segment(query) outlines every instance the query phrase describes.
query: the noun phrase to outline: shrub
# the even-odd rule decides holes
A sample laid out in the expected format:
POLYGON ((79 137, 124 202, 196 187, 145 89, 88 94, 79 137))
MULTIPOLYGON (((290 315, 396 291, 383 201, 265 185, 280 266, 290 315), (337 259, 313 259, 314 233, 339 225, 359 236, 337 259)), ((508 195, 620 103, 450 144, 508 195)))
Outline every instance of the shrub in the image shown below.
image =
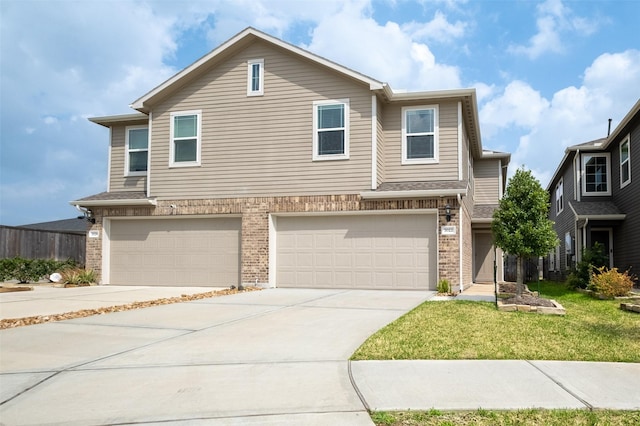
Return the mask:
POLYGON ((596 268, 596 272, 592 273, 591 279, 589 283, 588 289, 605 297, 610 298, 618 296, 625 296, 632 290, 634 282, 636 278, 630 275, 628 270, 623 273, 618 272, 617 268, 608 269, 605 267, 596 268))
POLYGON ((449 281, 445 279, 442 279, 438 282, 437 287, 437 292, 440 293, 445 294, 449 294, 451 291, 451 287, 449 281))
POLYGON ((58 261, 51 259, 27 259, 19 257, 13 257, 15 258, 0 259, 0 281, 5 281, 13 279, 17 280, 21 283, 36 282, 42 278, 55 272, 70 268, 71 267, 76 267, 76 262, 71 259, 63 261, 58 261))
POLYGON ((577 263, 576 268, 568 277, 567 282, 570 288, 580 288, 584 289, 588 287, 592 274, 600 267, 602 267, 607 264, 607 258, 605 254, 603 245, 597 242, 592 246, 594 247, 584 249, 583 252, 581 261, 577 263))
POLYGON ((69 268, 62 271, 61 274, 62 277, 61 282, 65 284, 73 284, 77 285, 86 284, 90 284, 95 282, 96 278, 95 272, 92 270, 83 269, 79 268, 69 268))

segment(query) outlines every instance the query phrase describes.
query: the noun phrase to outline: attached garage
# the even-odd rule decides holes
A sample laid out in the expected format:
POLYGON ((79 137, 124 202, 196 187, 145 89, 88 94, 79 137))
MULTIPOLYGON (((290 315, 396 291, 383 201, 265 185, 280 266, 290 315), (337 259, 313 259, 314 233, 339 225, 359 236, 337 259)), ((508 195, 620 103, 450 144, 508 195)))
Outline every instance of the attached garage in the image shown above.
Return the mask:
POLYGON ((196 286, 216 286, 227 287, 233 285, 238 285, 240 277, 240 260, 241 218, 218 218, 128 219, 124 220, 114 219, 109 221, 108 239, 109 245, 108 284, 119 285, 196 286))
POLYGON ((346 288, 377 289, 435 289, 437 276, 437 249, 436 214, 389 214, 385 215, 278 216, 274 218, 276 254, 276 286, 283 287, 346 288))

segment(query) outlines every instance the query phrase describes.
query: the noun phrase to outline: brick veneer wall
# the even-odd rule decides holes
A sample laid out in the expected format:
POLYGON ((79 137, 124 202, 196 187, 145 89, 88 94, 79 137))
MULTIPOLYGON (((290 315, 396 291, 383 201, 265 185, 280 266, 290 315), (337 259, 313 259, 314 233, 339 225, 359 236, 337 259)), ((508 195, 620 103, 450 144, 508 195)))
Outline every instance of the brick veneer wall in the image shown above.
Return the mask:
POLYGON ((345 195, 273 197, 261 197, 221 199, 164 200, 158 201, 157 206, 140 206, 109 208, 92 207, 96 222, 90 230, 100 231, 99 238, 87 238, 87 250, 86 265, 102 277, 102 260, 103 217, 154 217, 199 216, 233 214, 242 215, 241 248, 241 283, 246 284, 264 284, 268 282, 269 270, 269 214, 287 213, 337 212, 360 211, 364 212, 379 211, 394 211, 424 209, 438 209, 438 279, 447 279, 454 288, 458 288, 460 279, 460 255, 459 244, 461 232, 465 232, 466 240, 466 230, 460 229, 460 209, 456 198, 401 199, 397 200, 376 200, 362 199, 359 194, 345 195), (441 236, 441 226, 452 225, 457 227, 456 235, 441 236), (451 205, 451 222, 446 221, 445 204, 451 205))

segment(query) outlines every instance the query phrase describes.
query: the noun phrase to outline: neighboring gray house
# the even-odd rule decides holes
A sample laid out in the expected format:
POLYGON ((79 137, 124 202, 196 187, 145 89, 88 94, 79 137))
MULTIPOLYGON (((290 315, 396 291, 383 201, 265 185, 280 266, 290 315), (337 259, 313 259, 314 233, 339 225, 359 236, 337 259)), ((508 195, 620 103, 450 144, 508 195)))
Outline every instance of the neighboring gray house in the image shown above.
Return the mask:
POLYGON ((87 239, 87 265, 100 275, 102 284, 124 284, 214 286, 257 284, 272 286, 395 289, 435 289, 439 279, 448 279, 455 291, 493 278, 491 216, 503 192, 510 155, 482 149, 475 89, 396 93, 388 85, 249 27, 131 104, 134 114, 92 118, 94 122, 109 129, 108 191, 70 202, 84 209, 94 220, 87 239))
POLYGON ((640 275, 640 99, 608 137, 568 147, 563 158, 547 188, 550 194, 551 206, 549 217, 554 222, 560 245, 549 256, 549 278, 562 280, 581 259, 584 248, 591 248, 597 241, 604 246, 609 265, 623 271, 630 269, 633 274, 640 275))

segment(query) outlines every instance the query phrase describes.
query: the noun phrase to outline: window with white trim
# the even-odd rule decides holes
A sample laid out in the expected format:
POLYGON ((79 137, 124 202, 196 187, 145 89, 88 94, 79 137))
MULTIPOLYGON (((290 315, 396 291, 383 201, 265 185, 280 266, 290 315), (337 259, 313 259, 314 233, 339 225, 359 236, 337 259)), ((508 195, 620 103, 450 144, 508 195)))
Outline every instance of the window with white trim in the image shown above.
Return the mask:
POLYGON ((417 107, 406 107, 402 108, 402 164, 425 164, 438 162, 438 106, 419 106, 417 107))
POLYGON ((630 152, 630 136, 628 135, 620 144, 620 188, 623 188, 631 182, 630 152))
POLYGON ((247 96, 262 96, 264 93, 263 89, 264 83, 264 59, 253 59, 248 61, 247 78, 247 96))
POLYGON ((556 209, 556 215, 560 214, 563 210, 564 206, 563 191, 563 179, 561 178, 556 187, 555 193, 556 209))
POLYGON ((583 173, 582 185, 583 195, 588 196, 611 195, 610 178, 610 156, 607 152, 602 154, 582 154, 582 175, 583 173))
POLYGON ((349 99, 338 100, 316 101, 313 104, 313 160, 340 160, 349 158, 349 99))
POLYGON ((148 163, 148 139, 149 137, 148 126, 144 125, 145 126, 128 126, 125 130, 125 145, 126 149, 125 160, 125 176, 145 176, 147 171, 148 163))
POLYGON ((174 112, 170 114, 171 118, 170 131, 171 136, 170 155, 170 167, 177 167, 200 166, 201 136, 201 111, 185 111, 183 112, 174 112))

